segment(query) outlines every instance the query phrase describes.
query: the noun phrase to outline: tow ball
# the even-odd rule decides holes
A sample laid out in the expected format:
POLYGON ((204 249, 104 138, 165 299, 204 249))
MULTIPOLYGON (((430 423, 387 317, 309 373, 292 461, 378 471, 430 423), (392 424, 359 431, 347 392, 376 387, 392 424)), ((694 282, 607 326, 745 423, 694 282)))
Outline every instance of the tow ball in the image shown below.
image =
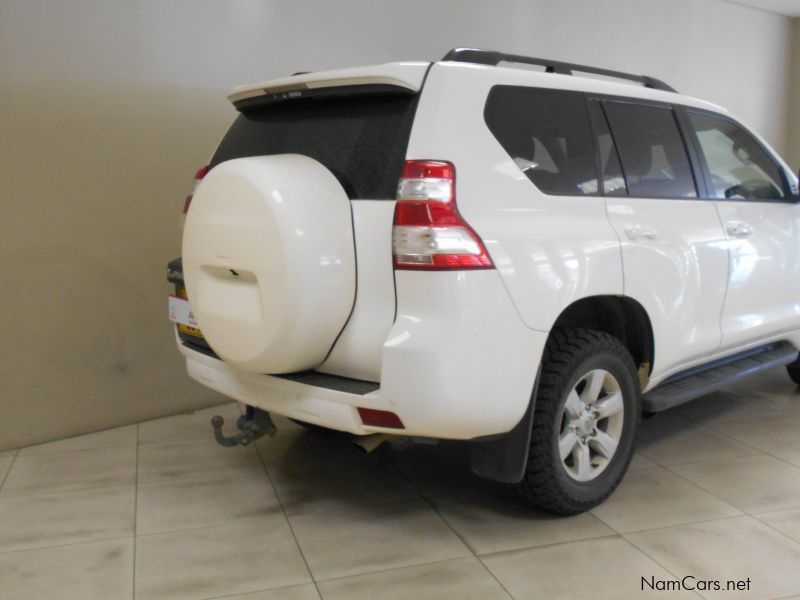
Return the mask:
POLYGON ((274 436, 277 430, 268 412, 248 406, 244 415, 237 419, 236 426, 241 433, 231 436, 225 436, 221 430, 225 419, 219 415, 212 417, 211 422, 214 432, 215 439, 221 446, 230 447, 241 445, 246 446, 265 435, 274 436))

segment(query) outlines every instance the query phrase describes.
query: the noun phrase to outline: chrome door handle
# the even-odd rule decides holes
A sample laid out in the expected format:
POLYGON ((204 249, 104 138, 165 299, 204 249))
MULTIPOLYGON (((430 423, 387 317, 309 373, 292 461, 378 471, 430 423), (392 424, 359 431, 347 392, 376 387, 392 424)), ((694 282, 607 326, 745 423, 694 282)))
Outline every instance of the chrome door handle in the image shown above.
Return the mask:
POLYGON ((658 232, 656 229, 649 227, 637 225, 629 225, 625 227, 625 233, 630 240, 635 240, 644 239, 653 240, 657 238, 658 232))
POLYGON ((729 236, 733 238, 744 238, 750 236, 752 233, 752 228, 746 223, 739 221, 729 221, 726 225, 726 231, 729 236))

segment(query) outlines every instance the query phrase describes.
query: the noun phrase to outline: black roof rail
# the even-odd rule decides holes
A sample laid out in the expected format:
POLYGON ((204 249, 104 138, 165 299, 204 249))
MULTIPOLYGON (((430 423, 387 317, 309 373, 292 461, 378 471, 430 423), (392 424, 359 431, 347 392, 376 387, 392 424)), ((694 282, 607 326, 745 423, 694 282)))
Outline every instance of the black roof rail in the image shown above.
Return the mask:
POLYGON ((441 60, 496 66, 502 62, 536 65, 545 67, 546 72, 569 75, 576 71, 629 80, 641 83, 646 87, 658 90, 677 93, 675 89, 662 81, 655 78, 643 75, 639 75, 582 65, 546 59, 510 54, 487 50, 468 48, 456 48, 449 51, 441 60))

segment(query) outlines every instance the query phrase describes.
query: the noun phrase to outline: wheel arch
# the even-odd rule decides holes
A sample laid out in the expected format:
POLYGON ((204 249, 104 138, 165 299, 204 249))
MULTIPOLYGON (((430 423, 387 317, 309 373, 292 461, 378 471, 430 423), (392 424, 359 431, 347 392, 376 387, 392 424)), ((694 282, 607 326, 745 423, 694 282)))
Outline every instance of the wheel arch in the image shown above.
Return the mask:
POLYGON ((627 296, 602 295, 583 298, 572 303, 562 311, 550 330, 566 327, 578 327, 597 330, 607 333, 621 340, 629 350, 639 371, 643 388, 653 368, 655 357, 655 343, 652 323, 644 307, 636 300, 627 296))

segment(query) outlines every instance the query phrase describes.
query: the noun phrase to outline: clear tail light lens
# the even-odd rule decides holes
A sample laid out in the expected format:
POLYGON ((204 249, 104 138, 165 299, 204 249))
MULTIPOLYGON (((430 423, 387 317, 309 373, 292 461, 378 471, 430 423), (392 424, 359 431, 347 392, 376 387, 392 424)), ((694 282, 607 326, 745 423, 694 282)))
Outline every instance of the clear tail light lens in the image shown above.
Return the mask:
POLYGON ((397 201, 394 214, 393 245, 394 265, 396 269, 460 270, 493 268, 493 264, 482 241, 461 216, 456 208, 455 189, 455 167, 447 161, 426 161, 410 160, 405 163, 403 174, 398 184, 397 201))

